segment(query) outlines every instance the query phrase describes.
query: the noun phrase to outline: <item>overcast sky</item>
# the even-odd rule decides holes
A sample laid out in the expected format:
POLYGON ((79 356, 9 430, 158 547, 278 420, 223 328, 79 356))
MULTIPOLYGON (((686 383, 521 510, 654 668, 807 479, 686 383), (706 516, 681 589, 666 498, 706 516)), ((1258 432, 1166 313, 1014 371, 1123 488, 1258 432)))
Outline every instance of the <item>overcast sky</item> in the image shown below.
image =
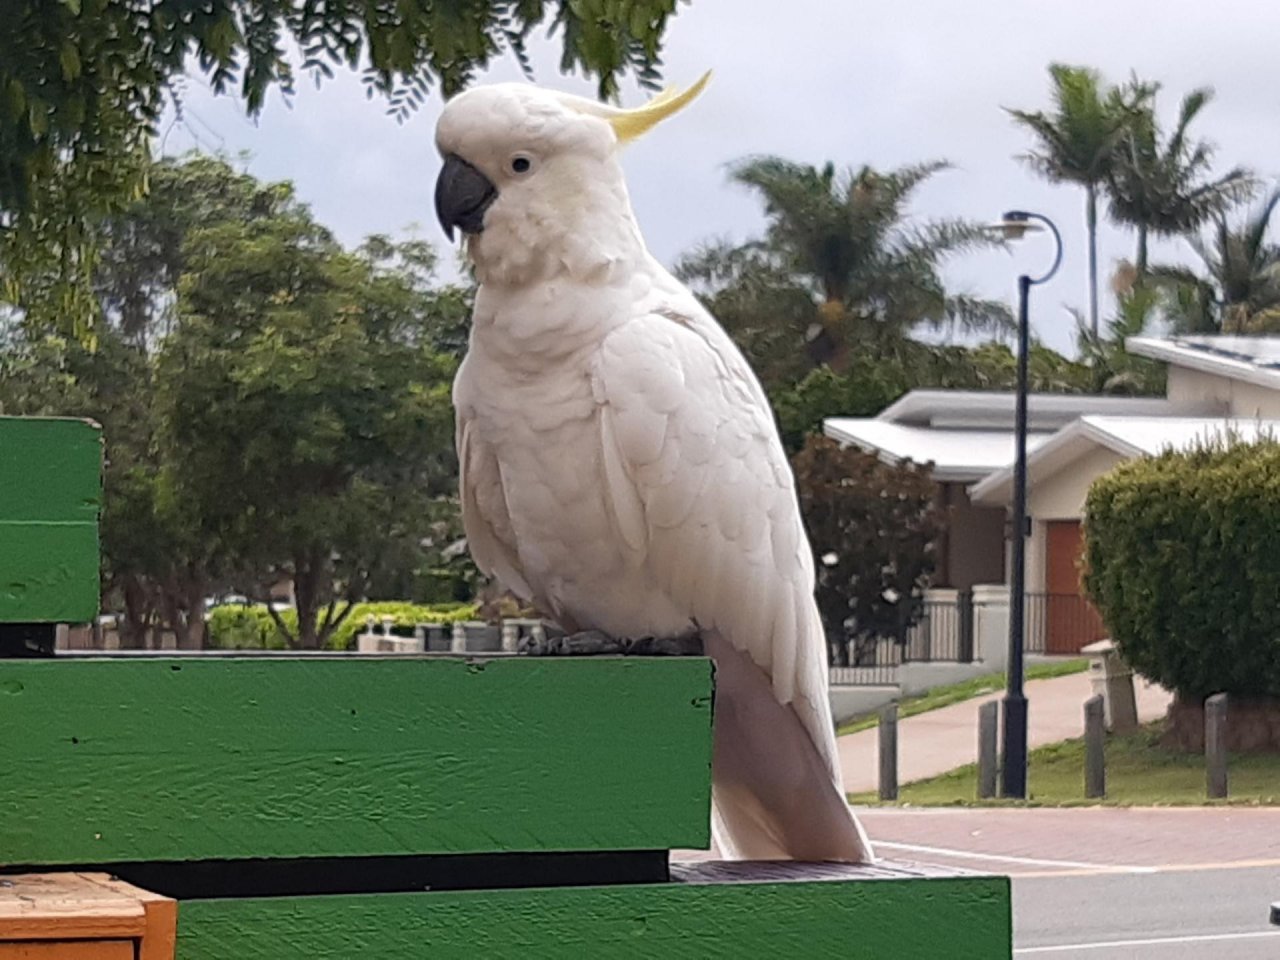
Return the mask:
MULTIPOLYGON (((769 152, 802 162, 889 167, 942 157, 956 165, 920 190, 913 214, 990 219, 1015 206, 1052 216, 1063 231, 1067 256, 1059 276, 1035 294, 1033 319, 1038 336, 1057 349, 1073 350, 1074 326, 1062 306, 1086 303, 1082 193, 1038 181, 1013 158, 1030 143, 1000 107, 1048 107, 1048 62, 1094 65, 1113 81, 1125 80, 1131 70, 1164 84, 1160 112, 1170 115, 1185 91, 1212 84, 1218 97, 1205 111, 1196 131, 1219 145, 1218 165, 1247 164, 1268 178, 1280 172, 1280 6, 1242 0, 1081 0, 1072 4, 1042 0, 901 0, 876 4, 838 0, 693 0, 669 23, 665 79, 687 84, 709 68, 716 72, 711 86, 692 108, 657 128, 624 155, 634 205, 652 251, 667 264, 698 241, 721 235, 744 239, 762 228, 759 206, 749 193, 726 184, 725 164, 744 155, 769 152)), ((443 250, 446 242, 433 217, 431 193, 438 166, 431 137, 441 104, 433 101, 402 126, 386 115, 382 99, 366 100, 358 77, 341 74, 318 89, 302 80, 291 107, 274 95, 256 125, 246 119, 237 99, 212 95, 200 79, 187 85, 185 123, 167 125, 165 152, 174 153, 193 147, 249 152, 248 170, 263 179, 291 179, 315 212, 348 245, 373 232, 400 234, 413 225, 443 250)), ((946 276, 956 290, 1011 299, 1017 271, 1037 271, 1049 255, 1048 240, 1028 241, 1016 254, 988 253, 952 261, 946 276)), ((558 43, 534 44, 538 83, 590 95, 593 84, 557 73, 558 43)), ((1105 276, 1118 257, 1132 257, 1133 235, 1109 224, 1102 230, 1100 262, 1105 276)), ((518 68, 508 61, 494 65, 486 80, 520 80, 518 68)), ((1154 256, 1187 258, 1188 252, 1173 244, 1156 246, 1154 256)), ((629 83, 623 98, 631 106, 644 96, 629 83)))

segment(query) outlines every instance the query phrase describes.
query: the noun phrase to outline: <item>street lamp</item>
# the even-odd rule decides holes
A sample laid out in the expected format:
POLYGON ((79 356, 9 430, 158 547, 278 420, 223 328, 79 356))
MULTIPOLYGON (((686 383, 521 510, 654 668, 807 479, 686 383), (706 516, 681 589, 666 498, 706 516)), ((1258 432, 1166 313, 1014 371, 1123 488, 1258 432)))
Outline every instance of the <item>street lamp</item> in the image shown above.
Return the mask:
POLYGON ((1009 211, 993 227, 1007 240, 1018 241, 1029 232, 1050 231, 1056 244, 1053 263, 1044 274, 1034 278, 1025 274, 1018 277, 1019 304, 1015 438, 1016 449, 1014 477, 1007 689, 1003 701, 1003 744, 1001 796, 1008 798, 1025 798, 1027 779, 1027 702, 1023 688, 1026 542, 1028 532, 1026 499, 1027 469, 1026 459, 1029 334, 1028 300, 1031 286, 1045 283, 1055 274, 1061 262, 1063 249, 1060 235, 1055 225, 1045 216, 1025 211, 1009 211))

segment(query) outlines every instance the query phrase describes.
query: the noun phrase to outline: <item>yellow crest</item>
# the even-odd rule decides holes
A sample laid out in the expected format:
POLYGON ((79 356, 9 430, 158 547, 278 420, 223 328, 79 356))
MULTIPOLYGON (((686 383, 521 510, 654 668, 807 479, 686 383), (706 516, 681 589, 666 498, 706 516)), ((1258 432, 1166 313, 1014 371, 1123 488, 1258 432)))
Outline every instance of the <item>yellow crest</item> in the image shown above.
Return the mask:
POLYGON ((676 113, 695 99, 707 87, 712 71, 708 71, 694 84, 682 92, 673 87, 666 88, 643 106, 629 110, 621 110, 616 114, 607 118, 619 142, 625 143, 640 137, 659 122, 676 113))
POLYGON ((709 70, 695 83, 683 91, 670 87, 662 91, 641 107, 630 109, 622 109, 575 97, 562 97, 563 102, 580 112, 600 117, 610 124, 620 144, 635 140, 661 121, 674 114, 689 104, 705 89, 711 77, 709 70))

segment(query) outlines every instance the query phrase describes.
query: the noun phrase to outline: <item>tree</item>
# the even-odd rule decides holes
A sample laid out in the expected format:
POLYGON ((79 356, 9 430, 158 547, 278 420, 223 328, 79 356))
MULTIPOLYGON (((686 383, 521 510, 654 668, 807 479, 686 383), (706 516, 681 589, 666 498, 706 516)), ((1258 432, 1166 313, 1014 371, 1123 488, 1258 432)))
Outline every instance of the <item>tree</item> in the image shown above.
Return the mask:
POLYGON ((1166 368, 1164 364, 1131 354, 1126 348, 1126 339, 1144 334, 1169 299, 1162 289, 1152 285, 1131 285, 1117 291, 1116 312, 1108 323, 1105 335, 1095 335, 1081 317, 1077 317, 1077 339, 1080 355, 1089 373, 1089 392, 1112 394, 1156 396, 1165 394, 1166 368))
MULTIPOLYGON (((912 389, 1011 390, 1016 386, 1016 357, 1007 345, 991 342, 974 347, 955 345, 933 345, 905 339, 895 343, 878 344, 875 349, 855 352, 846 371, 838 373, 826 367, 815 368, 798 382, 775 388, 770 395, 784 444, 792 454, 802 449, 808 436, 821 434, 827 417, 872 417, 912 389)), ((1029 357, 1029 388, 1039 392, 1078 393, 1091 390, 1090 369, 1034 342, 1029 357)))
MULTIPOLYGON (((1254 194, 1257 182, 1248 170, 1237 166, 1216 177, 1211 173, 1213 148, 1207 141, 1190 139, 1190 126, 1212 98, 1212 91, 1202 87, 1184 96, 1174 128, 1164 137, 1154 112, 1154 99, 1129 122, 1110 169, 1108 183, 1111 215, 1117 220, 1135 227, 1138 234, 1135 268, 1140 282, 1148 275, 1148 235, 1176 236, 1194 232, 1212 219, 1254 194)), ((1154 89, 1132 82, 1129 89, 1154 89)))
POLYGON ((435 326, 421 286, 430 273, 421 246, 399 251, 379 237, 360 254, 346 254, 284 186, 274 185, 270 206, 254 219, 218 222, 189 230, 184 247, 186 267, 179 284, 181 322, 160 348, 156 377, 164 416, 160 444, 172 454, 174 486, 202 518, 203 527, 234 559, 233 577, 259 597, 281 576, 292 580, 297 611, 296 633, 277 615, 277 628, 290 644, 307 649, 321 648, 392 559, 421 539, 434 501, 452 493, 455 473, 449 388, 455 362, 434 349, 435 326), (407 274, 386 264, 406 257, 420 268, 407 274))
POLYGON ((379 0, 298 3, 291 0, 210 0, 204 3, 139 3, 132 0, 9 0, 0 37, 0 257, 6 262, 6 297, 48 323, 65 322, 69 315, 83 327, 97 306, 86 285, 93 268, 95 223, 136 199, 146 182, 148 144, 164 105, 185 70, 194 67, 207 76, 216 92, 236 88, 254 117, 273 86, 292 95, 296 71, 291 50, 301 53, 301 70, 320 80, 340 65, 362 70, 369 93, 387 94, 391 111, 402 118, 437 88, 447 97, 465 86, 494 58, 509 52, 528 70, 525 42, 532 30, 548 20, 561 35, 561 69, 596 75, 601 96, 614 96, 620 75, 633 70, 644 85, 655 86, 664 32, 678 0, 635 0, 622 4, 601 0, 511 0, 449 4, 379 0), (42 292, 38 279, 57 281, 42 292))
POLYGON ((834 663, 847 666, 850 646, 890 637, 904 642, 908 630, 921 614, 924 588, 935 564, 934 549, 943 529, 944 516, 937 504, 937 488, 928 465, 883 463, 873 454, 841 445, 825 437, 811 437, 793 461, 802 512, 813 550, 817 581, 816 595, 834 663))
MULTIPOLYGON (((917 187, 947 166, 938 161, 881 173, 868 167, 839 172, 829 163, 819 168, 767 155, 741 161, 732 169, 732 180, 756 191, 764 202, 767 225, 765 237, 739 248, 722 243, 701 249, 678 265, 678 272, 714 305, 727 301, 739 307, 730 325, 754 335, 777 323, 784 324, 786 342, 807 344, 812 360, 839 369, 847 365, 851 343, 879 338, 900 338, 922 323, 935 327, 954 325, 970 330, 1008 329, 1013 322, 1005 305, 946 292, 940 273, 941 264, 952 255, 997 243, 982 227, 964 220, 910 221, 905 209, 917 187), (750 310, 751 291, 761 288, 753 273, 763 276, 788 307, 784 315, 774 318, 760 309, 750 310)), ((755 301, 766 310, 772 303, 755 301)))
MULTIPOLYGON (((371 237, 355 255, 342 251, 283 184, 261 183, 217 158, 193 156, 153 166, 150 193, 101 225, 93 285, 104 319, 91 344, 42 332, 31 324, 10 322, 0 358, 0 411, 88 416, 103 423, 107 449, 102 533, 105 607, 121 610, 120 632, 126 646, 153 645, 159 631, 172 630, 182 648, 202 645, 205 597, 234 585, 256 596, 301 568, 303 604, 340 596, 383 595, 405 588, 440 600, 469 583, 470 570, 450 552, 459 539, 448 387, 471 295, 468 289, 436 285, 432 248, 421 242, 371 237), (241 464, 245 448, 272 445, 259 429, 315 452, 319 472, 291 487, 281 479, 285 456, 241 464), (301 566, 280 527, 290 519, 315 533, 320 562, 301 566), (367 420, 329 416, 333 396, 364 404, 367 420), (246 399, 242 416, 238 392, 253 383, 257 408, 246 399), (301 379, 295 360, 309 362, 315 376, 301 379), (300 495, 312 516, 289 514, 300 495), (192 313, 192 297, 204 296, 201 315, 192 313), (190 350, 191 370, 173 358, 190 350), (200 346, 226 345, 221 355, 200 346), (258 353, 238 356, 256 342, 258 353)), ((307 636, 286 632, 295 642, 318 642, 341 621, 341 603, 328 614, 303 618, 307 636)))
POLYGON ((1232 227, 1223 213, 1216 214, 1214 228, 1208 237, 1188 238, 1204 267, 1203 276, 1183 267, 1155 266, 1151 275, 1170 292, 1174 303, 1169 315, 1177 331, 1187 333, 1256 333, 1280 331, 1280 246, 1268 240, 1268 229, 1280 197, 1280 189, 1274 189, 1257 209, 1247 215, 1238 226, 1232 227))
MULTIPOLYGON (((1275 548, 1275 532, 1280 522, 1280 444, 1272 438, 1249 444, 1230 439, 1223 443, 1131 461, 1096 481, 1087 498, 1085 528, 1085 585, 1126 660, 1144 676, 1174 691, 1183 710, 1173 710, 1171 738, 1185 747, 1203 743, 1203 716, 1186 726, 1178 720, 1194 719, 1205 697, 1223 691, 1231 696, 1232 727, 1255 706, 1269 713, 1261 727, 1263 745, 1280 750, 1280 628, 1280 551, 1275 548)), ((1232 747, 1249 748, 1238 740, 1232 747)))
POLYGON ((1117 148, 1134 118, 1154 94, 1153 86, 1134 82, 1126 88, 1106 87, 1098 71, 1087 68, 1054 63, 1049 68, 1054 108, 1052 113, 1006 109, 1016 122, 1031 131, 1038 141, 1038 149, 1023 155, 1022 159, 1038 173, 1052 182, 1078 184, 1085 190, 1089 291, 1089 323, 1094 338, 1099 334, 1097 259, 1097 203, 1099 193, 1108 180, 1117 148))
POLYGON ((105 448, 104 495, 101 522, 103 593, 107 607, 121 610, 117 623, 123 646, 140 648, 153 644, 156 630, 172 629, 180 649, 201 646, 203 601, 210 579, 205 547, 191 516, 167 496, 164 466, 154 447, 155 411, 150 359, 145 352, 110 329, 101 331, 94 351, 74 339, 35 336, 18 326, 0 358, 0 411, 11 414, 89 417, 103 425, 105 448))

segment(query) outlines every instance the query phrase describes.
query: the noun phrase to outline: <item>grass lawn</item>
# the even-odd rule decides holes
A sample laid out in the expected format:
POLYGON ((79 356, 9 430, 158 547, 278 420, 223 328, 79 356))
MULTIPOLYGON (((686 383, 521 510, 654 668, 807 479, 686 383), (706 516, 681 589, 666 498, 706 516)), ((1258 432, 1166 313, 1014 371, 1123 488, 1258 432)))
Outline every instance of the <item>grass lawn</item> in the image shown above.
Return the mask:
MULTIPOLYGON (((994 673, 954 684, 937 687, 921 695, 904 699, 899 702, 899 719, 908 717, 944 707, 1003 689, 1006 682, 1005 673, 994 673)), ((1039 664, 1028 666, 1025 673, 1025 680, 1050 679, 1084 671, 1088 665, 1087 659, 1072 659, 1059 662, 1039 664)), ((872 713, 850 719, 839 726, 837 732, 838 736, 876 727, 879 715, 872 713)))
MULTIPOLYGON (((1107 797, 1101 801, 1083 799, 1084 742, 1080 738, 1032 750, 1029 760, 1028 777, 1029 800, 1025 804, 1046 806, 1107 804, 1121 806, 1206 804, 1204 757, 1167 751, 1157 745, 1159 722, 1124 736, 1108 736, 1106 748, 1107 797)), ((1280 755, 1232 755, 1229 764, 1229 802, 1280 806, 1280 755)), ((968 805, 1019 805, 1020 801, 976 801, 976 764, 962 767, 940 776, 901 786, 899 802, 915 806, 968 805)), ((875 793, 850 795, 852 803, 878 804, 875 793)))

